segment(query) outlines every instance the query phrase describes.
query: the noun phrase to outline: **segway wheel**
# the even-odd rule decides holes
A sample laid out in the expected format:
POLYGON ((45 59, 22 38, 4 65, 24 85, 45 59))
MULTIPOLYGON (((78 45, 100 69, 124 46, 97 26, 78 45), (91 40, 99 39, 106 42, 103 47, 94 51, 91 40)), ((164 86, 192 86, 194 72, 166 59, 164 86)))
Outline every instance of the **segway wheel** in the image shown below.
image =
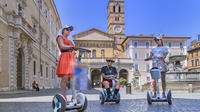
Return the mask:
POLYGON ((147 101, 150 106, 152 103, 150 95, 150 92, 147 92, 147 101))
POLYGON ((66 103, 64 97, 62 95, 58 94, 56 94, 53 99, 52 104, 52 105, 54 112, 64 112, 65 110, 66 103))
POLYGON ((171 90, 168 90, 167 99, 169 105, 172 105, 172 99, 171 90))
POLYGON ((85 100, 84 104, 82 108, 77 111, 79 112, 84 112, 86 110, 88 103, 86 96, 85 95, 85 100))
POLYGON ((117 100, 114 102, 118 104, 120 103, 120 94, 118 92, 117 96, 117 100))
POLYGON ((101 91, 99 98, 100 102, 100 104, 104 104, 105 100, 105 97, 101 91))

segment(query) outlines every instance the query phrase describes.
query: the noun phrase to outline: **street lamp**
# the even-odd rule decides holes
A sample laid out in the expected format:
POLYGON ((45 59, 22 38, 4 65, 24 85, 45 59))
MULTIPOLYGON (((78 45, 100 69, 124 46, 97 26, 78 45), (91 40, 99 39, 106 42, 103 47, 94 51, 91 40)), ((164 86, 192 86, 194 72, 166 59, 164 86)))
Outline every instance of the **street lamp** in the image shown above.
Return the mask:
POLYGON ((115 58, 117 61, 117 66, 118 74, 117 78, 119 78, 119 62, 118 53, 119 52, 115 51, 115 58))

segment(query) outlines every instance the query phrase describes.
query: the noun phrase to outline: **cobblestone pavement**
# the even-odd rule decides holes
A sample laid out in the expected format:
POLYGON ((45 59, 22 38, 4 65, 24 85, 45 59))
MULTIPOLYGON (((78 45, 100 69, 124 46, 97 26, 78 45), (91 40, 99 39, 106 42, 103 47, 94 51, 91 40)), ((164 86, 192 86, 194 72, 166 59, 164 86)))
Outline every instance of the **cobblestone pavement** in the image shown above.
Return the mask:
MULTIPOLYGON (((91 90, 83 91, 81 92, 85 93, 88 99, 89 100, 88 105, 86 112, 200 112, 200 94, 198 93, 191 94, 183 93, 174 93, 173 95, 174 99, 173 100, 173 105, 170 106, 166 103, 153 103, 153 105, 148 105, 146 99, 146 93, 134 93, 131 95, 125 95, 122 91, 121 94, 121 100, 120 104, 111 103, 107 103, 103 105, 100 104, 98 100, 98 94, 101 90, 96 90, 91 90)), ((39 92, 31 91, 29 91, 24 93, 6 94, 1 94, 0 97, 0 112, 52 112, 51 102, 53 95, 54 95, 60 91, 58 90, 43 90, 39 92)), ((73 112, 77 112, 75 111, 70 111, 73 112)), ((68 98, 71 96, 70 94, 68 98)))

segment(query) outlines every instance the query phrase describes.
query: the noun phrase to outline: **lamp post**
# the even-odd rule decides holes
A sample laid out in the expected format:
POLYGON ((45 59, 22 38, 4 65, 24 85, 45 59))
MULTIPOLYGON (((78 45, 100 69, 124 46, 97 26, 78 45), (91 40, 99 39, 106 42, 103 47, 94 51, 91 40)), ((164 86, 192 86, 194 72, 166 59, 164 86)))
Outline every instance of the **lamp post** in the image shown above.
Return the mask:
POLYGON ((115 58, 117 61, 117 66, 118 74, 117 78, 121 78, 119 76, 119 62, 118 53, 119 52, 115 51, 115 58))

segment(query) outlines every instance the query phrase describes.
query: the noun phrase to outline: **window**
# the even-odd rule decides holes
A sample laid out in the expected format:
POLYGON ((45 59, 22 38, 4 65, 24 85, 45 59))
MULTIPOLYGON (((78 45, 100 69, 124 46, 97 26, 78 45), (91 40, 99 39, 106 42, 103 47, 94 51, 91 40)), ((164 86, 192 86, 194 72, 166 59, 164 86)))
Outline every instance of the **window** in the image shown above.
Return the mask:
POLYGON ((101 50, 101 57, 104 58, 104 50, 101 50))
POLYGON ((43 5, 42 0, 38 0, 38 5, 40 9, 44 8, 42 7, 43 5))
POLYGON ((105 43, 103 43, 103 47, 105 47, 105 43))
POLYGON ((41 72, 40 76, 43 77, 43 65, 41 63, 40 68, 40 74, 41 72))
POLYGON ((93 54, 92 52, 93 55, 93 58, 96 58, 96 50, 93 50, 93 54))
POLYGON ((46 10, 45 9, 44 14, 44 15, 47 20, 48 16, 48 11, 46 10))
POLYGON ((194 65, 194 60, 192 60, 191 62, 192 64, 192 68, 194 65))
POLYGON ((52 20, 51 23, 51 30, 55 35, 57 31, 56 30, 56 26, 52 20))
POLYGON ((171 42, 167 43, 169 44, 169 48, 171 48, 172 44, 171 42))
POLYGON ((184 43, 180 42, 180 48, 183 48, 183 44, 184 43))
POLYGON ((35 21, 32 21, 33 27, 33 32, 36 33, 36 25, 35 21))
POLYGON ((146 42, 146 48, 149 48, 150 44, 149 46, 149 42, 146 42))
POLYGON ((115 12, 115 6, 113 6, 113 12, 115 12))
POLYGON ((121 7, 119 5, 118 12, 121 12, 121 7))
POLYGON ((135 71, 139 71, 138 68, 138 64, 135 64, 135 71))
POLYGON ((84 58, 87 58, 88 56, 87 52, 84 52, 84 58))
POLYGON ((46 78, 48 78, 48 67, 46 67, 46 78))
POLYGON ((55 79, 55 74, 56 74, 55 70, 56 69, 52 67, 52 79, 55 79))
POLYGON ((119 17, 115 17, 115 21, 119 21, 119 17))
POLYGON ((172 53, 169 53, 169 56, 172 56, 172 53))
POLYGON ((40 41, 42 45, 43 42, 43 35, 41 31, 40 36, 40 41))
POLYGON ((46 40, 46 48, 48 48, 49 41, 47 37, 46 40))
POLYGON ((148 82, 150 82, 150 77, 148 75, 146 78, 147 83, 148 82))
POLYGON ((135 77, 135 84, 137 88, 139 85, 139 77, 135 77))
POLYGON ((18 15, 24 16, 24 11, 22 6, 18 3, 17 4, 17 11, 18 15))
POLYGON ((33 61, 33 73, 35 77, 36 74, 36 61, 33 61))
POLYGON ((150 71, 150 67, 148 63, 146 66, 146 71, 149 72, 150 71))
POLYGON ((139 54, 135 53, 135 59, 138 59, 138 55, 139 54))
POLYGON ((199 59, 196 59, 196 66, 199 66, 199 59))
POLYGON ((146 58, 149 58, 149 53, 146 53, 146 58))
POLYGON ((138 45, 137 42, 134 42, 134 46, 136 49, 138 45))
POLYGON ((52 79, 54 79, 54 71, 52 67, 52 79))

